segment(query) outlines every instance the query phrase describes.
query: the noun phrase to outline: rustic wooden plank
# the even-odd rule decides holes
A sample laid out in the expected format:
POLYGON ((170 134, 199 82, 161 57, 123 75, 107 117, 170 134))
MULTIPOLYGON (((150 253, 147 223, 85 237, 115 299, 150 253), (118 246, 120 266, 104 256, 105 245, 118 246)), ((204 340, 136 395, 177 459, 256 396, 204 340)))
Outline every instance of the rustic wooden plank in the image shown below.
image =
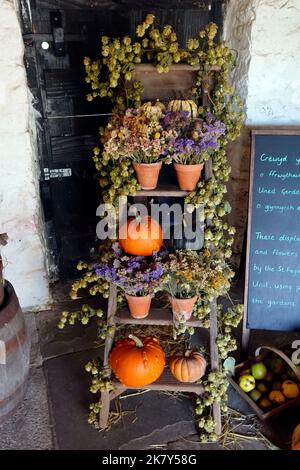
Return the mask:
POLYGON ((70 162, 88 159, 90 159, 92 154, 92 149, 97 143, 96 137, 92 135, 78 136, 73 136, 51 137, 51 145, 53 158, 53 162, 63 162, 67 161, 70 162))
POLYGON ((155 66, 151 64, 138 64, 135 68, 133 75, 133 79, 142 82, 144 89, 142 96, 142 100, 154 100, 158 99, 163 100, 190 98, 192 95, 192 89, 195 85, 197 76, 197 69, 188 65, 182 64, 176 64, 171 66, 168 73, 158 73, 155 66))
POLYGON ((44 74, 45 80, 46 93, 48 98, 56 98, 54 99, 63 98, 61 99, 68 98, 80 97, 84 95, 84 80, 82 76, 74 74, 74 70, 70 69, 62 70, 63 69, 53 70, 45 70, 44 74))
POLYGON ((242 325, 242 357, 245 358, 248 356, 251 330, 247 328, 247 321, 248 299, 249 268, 250 258, 250 245, 249 241, 251 237, 252 213, 252 206, 253 180, 254 166, 255 140, 255 136, 256 132, 253 132, 251 138, 251 154, 249 171, 250 177, 249 185, 248 202, 247 234, 246 249, 246 260, 245 275, 244 298, 244 311, 242 325))
POLYGON ((105 125, 107 121, 107 117, 97 116, 94 115, 90 116, 83 115, 81 116, 62 116, 56 117, 52 116, 48 117, 47 123, 48 131, 51 137, 67 137, 76 135, 78 136, 91 135, 95 136, 95 142, 99 143, 98 135, 100 126, 105 125))
POLYGON ((212 162, 211 157, 209 160, 205 162, 205 180, 207 181, 211 179, 212 177, 213 172, 212 171, 212 162))
MULTIPOLYGON (((49 33, 31 33, 26 35, 26 40, 29 39, 37 43, 38 47, 40 46, 40 43, 44 41, 51 42, 53 41, 53 34, 49 33)), ((83 34, 77 33, 79 34, 65 34, 64 37, 65 42, 78 42, 80 43, 85 41, 85 38, 83 34)))
MULTIPOLYGON (((211 369, 213 371, 219 371, 219 360, 218 349, 216 341, 218 333, 217 308, 217 304, 215 299, 211 304, 210 323, 210 347, 211 369)), ((220 402, 213 402, 213 414, 215 425, 215 431, 218 437, 220 437, 222 430, 221 413, 220 402)))
MULTIPOLYGON (((204 390, 202 384, 191 383, 187 383, 179 382, 171 373, 166 367, 163 373, 156 382, 151 384, 140 387, 130 387, 126 386, 126 389, 152 390, 157 391, 163 390, 164 391, 176 391, 196 393, 196 394, 201 395, 204 390)), ((120 382, 116 380, 114 382, 116 386, 120 386, 120 382)))
MULTIPOLYGON (((108 305, 107 316, 107 323, 108 327, 115 327, 115 315, 117 307, 117 290, 116 285, 110 284, 110 288, 108 305)), ((101 392, 101 399, 102 405, 99 417, 99 425, 101 429, 105 429, 107 426, 109 414, 110 405, 110 401, 109 392, 101 392)), ((105 342, 103 362, 103 368, 109 368, 109 355, 113 344, 115 333, 113 329, 113 332, 107 334, 105 342)))
POLYGON ((30 34, 32 31, 31 9, 30 7, 29 0, 19 0, 19 8, 21 23, 22 30, 22 34, 30 34))
MULTIPOLYGON (((167 326, 173 324, 173 317, 171 309, 167 308, 151 308, 150 313, 147 318, 141 319, 137 319, 132 317, 128 309, 123 309, 117 312, 115 318, 116 323, 125 324, 135 324, 156 325, 167 326)), ((203 327, 202 322, 195 317, 193 315, 190 320, 187 320, 187 325, 194 327, 203 327)))
MULTIPOLYGON (((145 8, 145 14, 149 13, 149 7, 152 11, 156 8, 161 10, 163 6, 165 11, 171 8, 184 9, 191 8, 200 10, 208 10, 209 4, 220 3, 225 0, 197 0, 197 3, 193 0, 164 0, 163 5, 162 4, 161 0, 142 0, 142 2, 138 0, 36 0, 35 3, 37 8, 43 8, 52 9, 56 8, 63 9, 84 9, 97 10, 99 9, 108 10, 122 9, 127 10, 136 8, 139 12, 141 8, 145 8)), ((145 15, 143 14, 143 20, 145 15)))
POLYGON ((155 196, 160 197, 158 196, 173 197, 183 197, 188 194, 188 191, 183 191, 178 188, 178 187, 171 185, 164 185, 162 186, 158 186, 156 189, 152 190, 141 190, 137 191, 136 195, 139 196, 155 196))
MULTIPOLYGON (((108 327, 114 327, 115 325, 115 316, 117 308, 117 289, 115 285, 114 284, 110 284, 110 289, 108 305, 107 316, 107 323, 108 327)), ((108 362, 109 354, 113 344, 114 338, 115 333, 113 332, 109 334, 108 334, 106 338, 103 363, 104 367, 108 367, 108 362)))
POLYGON ((101 410, 99 416, 99 425, 100 429, 106 429, 108 424, 110 405, 110 396, 109 392, 101 392, 101 410))
POLYGON ((47 98, 47 104, 45 109, 47 117, 54 117, 67 115, 68 116, 73 116, 75 113, 74 107, 74 103, 72 99, 64 98, 66 99, 51 99, 47 98))
POLYGON ((115 9, 118 2, 111 0, 36 0, 36 7, 42 9, 40 8, 51 9, 63 9, 74 10, 89 9, 89 10, 97 8, 105 8, 103 9, 110 8, 115 9))
POLYGON ((170 74, 174 74, 182 72, 183 73, 191 73, 192 75, 199 70, 199 67, 195 67, 187 64, 175 64, 171 65, 168 73, 166 74, 160 74, 156 71, 156 67, 152 64, 144 63, 140 63, 142 64, 137 64, 135 67, 135 74, 140 74, 142 75, 147 74, 151 74, 155 72, 158 76, 159 77, 170 74))

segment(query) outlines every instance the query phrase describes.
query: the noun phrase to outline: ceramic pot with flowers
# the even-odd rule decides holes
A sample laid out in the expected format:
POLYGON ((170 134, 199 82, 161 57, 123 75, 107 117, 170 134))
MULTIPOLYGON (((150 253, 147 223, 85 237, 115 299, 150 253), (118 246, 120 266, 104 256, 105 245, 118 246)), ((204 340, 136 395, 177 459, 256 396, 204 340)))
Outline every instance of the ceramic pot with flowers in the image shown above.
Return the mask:
POLYGON ((186 164, 174 163, 174 168, 176 172, 179 188, 184 191, 193 191, 195 188, 200 178, 202 170, 204 166, 204 163, 194 164, 186 164))
POLYGON ((163 127, 167 132, 170 128, 175 130, 175 136, 168 141, 166 163, 173 163, 180 189, 186 191, 193 191, 200 179, 204 164, 210 157, 213 151, 218 149, 220 136, 224 134, 226 126, 223 122, 214 119, 212 115, 208 115, 203 119, 197 118, 191 120, 184 116, 184 111, 179 111, 165 116, 163 123, 163 127))
POLYGON ((193 310, 194 307, 198 297, 197 295, 196 295, 191 298, 186 298, 180 299, 182 298, 169 297, 173 314, 173 316, 174 320, 179 321, 183 319, 187 321, 191 318, 193 310))
MULTIPOLYGON (((105 143, 104 148, 104 153, 109 155, 114 159, 119 161, 122 167, 122 161, 130 159, 139 184, 143 190, 152 190, 156 188, 160 171, 165 154, 166 136, 161 124, 164 106, 161 102, 153 107, 151 103, 146 103, 138 108, 130 108, 126 110, 124 115, 120 121, 120 126, 111 132, 110 137, 105 143)), ((126 170, 126 176, 128 176, 127 168, 126 170)), ((132 168, 128 171, 132 172, 132 168)))
POLYGON ((131 316, 138 319, 146 318, 149 314, 152 298, 162 287, 162 278, 164 271, 162 264, 156 255, 148 256, 131 256, 124 252, 118 243, 113 243, 111 252, 105 261, 94 266, 95 270, 95 275, 115 285, 123 292, 128 303, 128 306, 131 316))
POLYGON ((174 320, 180 323, 190 319, 194 308, 201 291, 205 292, 209 288, 214 270, 209 267, 205 259, 203 259, 203 254, 192 250, 179 250, 174 252, 170 252, 164 267, 165 272, 163 286, 164 290, 168 293, 169 301, 171 305, 174 320))
POLYGON ((162 162, 148 163, 140 163, 133 161, 133 166, 135 170, 137 178, 139 184, 143 190, 154 190, 157 186, 160 171, 162 166, 162 162))
POLYGON ((127 300, 128 306, 130 313, 131 316, 136 319, 141 319, 146 318, 149 314, 152 297, 151 295, 141 296, 135 296, 127 294, 125 294, 127 300))

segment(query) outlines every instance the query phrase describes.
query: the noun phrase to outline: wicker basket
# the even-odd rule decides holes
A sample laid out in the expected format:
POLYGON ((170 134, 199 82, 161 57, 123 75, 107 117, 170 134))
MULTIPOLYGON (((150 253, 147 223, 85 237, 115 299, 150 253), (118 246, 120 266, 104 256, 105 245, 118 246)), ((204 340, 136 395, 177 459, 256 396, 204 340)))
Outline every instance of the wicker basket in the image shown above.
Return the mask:
MULTIPOLYGON (((284 411, 300 404, 300 394, 297 398, 288 400, 287 402, 269 411, 264 411, 251 399, 249 395, 242 390, 237 382, 236 382, 234 377, 229 377, 229 381, 233 387, 238 393, 249 405, 260 419, 265 420, 273 417, 284 411)), ((255 354, 255 358, 249 359, 242 363, 238 364, 235 368, 235 376, 238 376, 240 371, 244 369, 248 369, 253 364, 259 362, 263 360, 270 355, 271 352, 275 353, 283 359, 289 366, 293 371, 300 384, 300 373, 291 360, 281 351, 276 348, 268 346, 261 346, 256 350, 255 354), (267 350, 261 354, 262 349, 267 350)))

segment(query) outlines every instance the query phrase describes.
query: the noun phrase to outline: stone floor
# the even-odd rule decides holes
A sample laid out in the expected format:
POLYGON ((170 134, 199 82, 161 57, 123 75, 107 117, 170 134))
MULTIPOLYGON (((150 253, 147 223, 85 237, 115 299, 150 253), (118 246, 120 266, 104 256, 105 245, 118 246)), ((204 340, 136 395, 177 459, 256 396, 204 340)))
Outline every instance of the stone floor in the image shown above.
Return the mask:
MULTIPOLYGON (((87 423, 88 405, 91 398, 89 391, 89 376, 84 370, 85 362, 99 354, 95 340, 95 329, 91 327, 67 327, 63 330, 59 330, 56 325, 62 309, 74 308, 74 304, 67 299, 66 292, 69 286, 57 286, 54 292, 54 302, 52 310, 36 313, 27 313, 26 318, 32 337, 31 372, 25 397, 23 402, 13 416, 0 426, 0 449, 100 449, 105 450, 168 449, 172 450, 245 449, 288 448, 292 428, 299 421, 300 409, 295 410, 275 421, 268 426, 264 426, 253 416, 253 412, 231 387, 229 391, 229 404, 231 412, 230 430, 226 430, 221 444, 200 444, 193 416, 194 404, 194 397, 190 396, 151 391, 141 394, 130 393, 121 397, 115 405, 121 412, 119 420, 108 431, 98 432, 87 423)), ((257 345, 267 343, 287 344, 292 338, 288 335, 275 335, 267 332, 253 334, 252 349, 257 345)), ((240 301, 242 294, 241 286, 236 284, 231 296, 240 301)))

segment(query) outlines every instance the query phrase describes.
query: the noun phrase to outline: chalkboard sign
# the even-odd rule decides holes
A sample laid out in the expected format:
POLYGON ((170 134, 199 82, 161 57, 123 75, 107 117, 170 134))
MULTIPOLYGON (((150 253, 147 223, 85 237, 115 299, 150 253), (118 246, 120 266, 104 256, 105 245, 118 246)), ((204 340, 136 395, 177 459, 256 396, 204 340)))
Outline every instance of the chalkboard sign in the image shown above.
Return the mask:
POLYGON ((252 150, 250 180, 248 231, 245 299, 247 316, 247 328, 256 329, 291 331, 300 331, 300 130, 276 130, 266 131, 252 131, 252 150))

